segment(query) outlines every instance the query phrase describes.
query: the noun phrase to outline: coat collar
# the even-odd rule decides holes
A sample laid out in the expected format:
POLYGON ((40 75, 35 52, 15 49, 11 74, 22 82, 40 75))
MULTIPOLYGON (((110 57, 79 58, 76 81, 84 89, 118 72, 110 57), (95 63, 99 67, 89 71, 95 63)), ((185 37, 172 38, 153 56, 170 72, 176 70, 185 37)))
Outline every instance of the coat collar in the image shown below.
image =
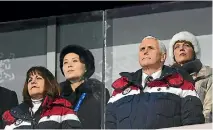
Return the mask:
MULTIPOLYGON (((126 72, 122 72, 121 71, 120 76, 128 78, 128 81, 138 86, 141 86, 142 80, 142 69, 141 69, 137 70, 138 71, 132 73, 126 72)), ((164 65, 162 68, 162 72, 160 78, 156 79, 157 80, 161 80, 166 77, 173 74, 174 73, 178 71, 174 68, 164 65)))
MULTIPOLYGON (((67 80, 61 83, 60 84, 61 88, 61 92, 63 95, 64 96, 69 95, 74 92, 71 87, 71 83, 67 80)), ((83 83, 77 88, 76 89, 75 93, 84 93, 84 92, 88 93, 92 93, 91 87, 87 84, 87 81, 86 81, 83 83)))
MULTIPOLYGON (((56 106, 62 106, 71 108, 72 106, 72 104, 70 102, 63 98, 59 97, 57 97, 54 99, 48 96, 46 96, 43 101, 39 109, 42 109, 40 110, 44 111, 51 108, 51 107, 56 106)), ((11 109, 10 112, 11 115, 16 118, 26 120, 31 120, 32 118, 30 111, 31 109, 30 105, 27 103, 24 102, 14 108, 11 109)))
POLYGON ((197 60, 189 61, 190 62, 186 63, 182 66, 178 65, 179 64, 174 64, 173 67, 181 68, 182 69, 189 73, 193 78, 196 81, 210 77, 212 74, 212 69, 208 66, 204 66, 199 59, 195 59, 197 60))
POLYGON ((199 59, 195 59, 195 60, 190 61, 186 63, 182 66, 181 66, 178 64, 171 65, 174 67, 180 68, 183 69, 190 74, 198 73, 201 69, 203 65, 202 64, 200 60, 199 59))

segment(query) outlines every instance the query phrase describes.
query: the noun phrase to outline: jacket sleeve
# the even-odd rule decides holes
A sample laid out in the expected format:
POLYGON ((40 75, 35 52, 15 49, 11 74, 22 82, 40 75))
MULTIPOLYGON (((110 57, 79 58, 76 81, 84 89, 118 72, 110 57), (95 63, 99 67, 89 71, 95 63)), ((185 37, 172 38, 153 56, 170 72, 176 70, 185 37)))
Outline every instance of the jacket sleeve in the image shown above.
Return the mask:
POLYGON ((17 106, 18 104, 18 100, 17 95, 15 91, 11 91, 11 100, 9 101, 11 101, 9 106, 9 110, 10 109, 17 106))
POLYGON ((183 79, 183 84, 181 86, 182 91, 180 97, 181 95, 181 115, 182 125, 186 125, 199 124, 206 122, 205 121, 203 113, 203 106, 200 99, 199 98, 197 92, 195 90, 194 83, 187 79, 188 76, 190 79, 190 75, 187 75, 185 72, 184 81, 183 79))
POLYGON ((140 93, 140 89, 138 87, 130 86, 129 83, 128 79, 125 77, 121 77, 113 82, 112 87, 114 90, 111 97, 110 98, 107 104, 106 109, 106 113, 105 128, 108 129, 117 129, 118 126, 117 121, 118 123, 117 114, 117 104, 120 102, 118 101, 122 101, 122 98, 128 96, 135 95, 133 94, 138 94, 140 93), (130 90, 134 89, 134 91, 130 91, 130 90), (124 93, 125 91, 125 95, 124 93))
POLYGON ((208 123, 212 122, 212 76, 211 76, 208 81, 206 85, 207 85, 205 99, 204 97, 203 108, 203 113, 205 118, 205 122, 208 123))
POLYGON ((109 92, 107 88, 105 88, 105 95, 106 99, 105 97, 106 101, 106 105, 108 101, 109 101, 110 97, 110 96, 109 92))
MULTIPOLYGON (((18 100, 17 95, 15 91, 6 91, 6 93, 5 93, 8 97, 7 103, 6 101, 3 108, 2 106, 2 111, 4 112, 11 109, 12 108, 17 106, 18 104, 18 100)), ((5 122, 2 121, 2 118, 0 121, 0 127, 2 130, 5 126, 5 122)))
POLYGON ((2 116, 2 118, 4 126, 2 129, 4 128, 5 130, 10 129, 11 129, 11 124, 13 124, 14 123, 16 119, 10 114, 10 110, 8 110, 4 112, 2 116))
POLYGON ((116 115, 116 111, 115 113, 116 108, 114 103, 110 102, 109 102, 106 107, 106 113, 105 128, 108 129, 117 129, 117 125, 116 122, 117 122, 116 115))
POLYGON ((77 129, 81 128, 81 123, 79 119, 75 113, 72 109, 68 108, 65 107, 63 111, 63 115, 61 119, 61 125, 62 129, 77 129))
POLYGON ((117 89, 114 87, 119 85, 117 85, 118 83, 121 87, 125 85, 121 84, 123 83, 123 79, 122 78, 118 78, 120 79, 115 80, 112 85, 113 89, 114 89, 112 93, 112 96, 110 97, 106 106, 106 113, 105 118, 106 116, 105 123, 105 128, 108 129, 117 129, 117 125, 116 121, 117 123, 116 114, 116 105, 115 100, 116 102, 115 98, 116 100, 117 89))

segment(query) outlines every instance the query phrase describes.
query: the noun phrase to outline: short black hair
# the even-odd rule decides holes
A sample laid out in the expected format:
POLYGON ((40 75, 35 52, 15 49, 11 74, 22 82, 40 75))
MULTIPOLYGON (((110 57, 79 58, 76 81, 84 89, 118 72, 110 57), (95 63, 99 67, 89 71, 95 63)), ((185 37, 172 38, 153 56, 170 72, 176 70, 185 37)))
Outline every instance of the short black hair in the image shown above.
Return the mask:
POLYGON ((64 47, 61 52, 60 55, 60 68, 63 75, 64 75, 63 68, 62 70, 63 66, 63 62, 65 55, 67 55, 69 53, 74 53, 78 55, 80 60, 84 65, 85 63, 86 69, 87 71, 85 72, 84 77, 85 78, 90 78, 93 74, 95 70, 94 56, 93 55, 91 51, 79 45, 69 45, 65 47, 64 47))

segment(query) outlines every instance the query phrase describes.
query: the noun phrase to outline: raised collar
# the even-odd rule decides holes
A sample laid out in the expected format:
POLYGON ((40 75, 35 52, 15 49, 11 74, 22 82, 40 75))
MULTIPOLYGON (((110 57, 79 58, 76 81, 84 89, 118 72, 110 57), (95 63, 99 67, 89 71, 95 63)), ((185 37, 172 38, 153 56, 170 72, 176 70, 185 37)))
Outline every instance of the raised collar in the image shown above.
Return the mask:
POLYGON ((181 66, 178 64, 174 64, 173 67, 182 68, 183 69, 190 74, 198 73, 201 69, 203 65, 202 64, 200 60, 198 59, 194 59, 196 60, 190 61, 186 63, 182 66, 181 66))
MULTIPOLYGON (((122 72, 121 71, 120 76, 128 78, 129 79, 127 80, 133 84, 138 85, 136 86, 141 86, 142 80, 142 73, 143 73, 142 69, 140 69, 135 72, 130 73, 128 72, 122 72)), ((159 78, 156 79, 160 80, 163 79, 163 78, 173 74, 175 72, 176 72, 178 71, 174 68, 164 65, 162 68, 161 74, 159 78)))
MULTIPOLYGON (((33 119, 32 118, 30 111, 30 107, 31 108, 29 104, 24 102, 19 105, 11 109, 10 112, 12 116, 19 119, 29 120, 33 119)), ((42 102, 41 107, 40 105, 41 109, 40 107, 41 110, 45 110, 49 109, 54 106, 58 106, 57 105, 71 108, 72 106, 72 104, 68 101, 65 99, 60 97, 56 97, 55 99, 50 98, 52 97, 46 96, 42 102)))
MULTIPOLYGON (((152 76, 154 80, 155 79, 160 78, 162 71, 163 70, 160 70, 155 72, 151 75, 149 76, 152 76)), ((143 73, 142 76, 142 81, 144 81, 148 75, 145 73, 143 73)))
POLYGON ((61 88, 61 93, 65 96, 66 95, 70 95, 72 93, 92 93, 91 87, 87 84, 87 81, 86 81, 80 85, 80 86, 76 88, 75 92, 73 91, 71 87, 71 83, 67 80, 65 81, 60 84, 61 88))

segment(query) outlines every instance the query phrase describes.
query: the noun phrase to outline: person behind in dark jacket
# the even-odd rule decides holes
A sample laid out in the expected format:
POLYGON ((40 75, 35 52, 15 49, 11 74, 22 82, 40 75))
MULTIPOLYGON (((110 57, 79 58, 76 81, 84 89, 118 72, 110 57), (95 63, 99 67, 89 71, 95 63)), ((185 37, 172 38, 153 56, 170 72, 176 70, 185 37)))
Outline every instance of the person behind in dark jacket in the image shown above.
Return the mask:
POLYGON ((164 65, 166 58, 166 47, 161 41, 156 38, 151 36, 146 36, 142 41, 139 47, 139 62, 142 68, 133 73, 125 72, 120 73, 121 77, 113 82, 112 86, 114 89, 112 96, 109 100, 106 110, 106 129, 155 129, 164 128, 187 125, 197 124, 204 123, 204 116, 202 112, 202 104, 195 90, 193 80, 190 75, 186 72, 180 69, 172 68, 168 66, 164 65))
POLYGON ((189 73, 193 78, 195 82, 195 88, 203 105, 203 113, 205 118, 205 122, 207 123, 212 122, 212 69, 210 66, 204 65, 201 63, 200 58, 201 51, 198 40, 192 33, 185 31, 181 31, 183 32, 176 33, 172 38, 170 42, 169 52, 169 56, 172 62, 172 67, 175 67, 183 69, 189 73))
POLYGON ((104 87, 103 83, 96 79, 92 78, 90 78, 94 72, 95 70, 94 58, 91 52, 83 47, 82 47, 78 45, 69 45, 62 49, 62 50, 60 54, 60 67, 63 75, 65 76, 66 80, 60 84, 61 86, 61 95, 72 103, 74 111, 76 111, 79 118, 82 124, 82 128, 85 129, 98 129, 103 128, 104 112, 104 108, 109 98, 109 91, 104 87))
POLYGON ((59 96, 60 92, 59 84, 57 82, 55 78, 49 70, 44 67, 40 66, 36 66, 29 69, 26 75, 25 85, 23 89, 23 103, 7 111, 3 115, 3 119, 6 124, 5 130, 12 129, 65 129, 80 128, 81 124, 78 118, 75 113, 71 108, 71 103, 65 99, 59 96))
MULTIPOLYGON (((14 107, 18 105, 18 100, 16 92, 0 86, 0 93, 1 97, 0 104, 0 115, 2 116, 5 111, 9 110, 14 107), (5 99, 6 97, 6 101, 5 99)), ((5 127, 3 121, 2 123, 2 118, 0 118, 0 129, 3 129, 5 127)))

